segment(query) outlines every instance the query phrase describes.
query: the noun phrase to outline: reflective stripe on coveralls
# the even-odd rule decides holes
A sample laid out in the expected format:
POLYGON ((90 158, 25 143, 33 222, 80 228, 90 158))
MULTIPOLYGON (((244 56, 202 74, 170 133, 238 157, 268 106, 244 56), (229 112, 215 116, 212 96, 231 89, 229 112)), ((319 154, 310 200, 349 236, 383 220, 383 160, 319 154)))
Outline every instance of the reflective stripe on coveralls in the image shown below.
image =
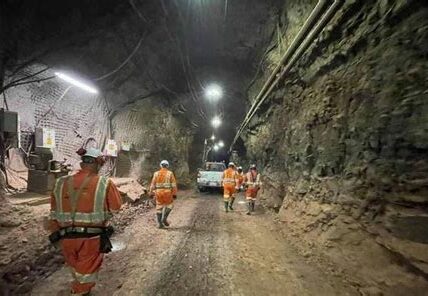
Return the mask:
POLYGON ((229 168, 223 172, 222 182, 223 184, 223 195, 225 202, 228 202, 230 198, 234 199, 234 194, 236 189, 237 179, 237 174, 233 169, 229 168))
MULTIPOLYGON (((63 188, 65 181, 70 182, 67 184, 72 186, 73 176, 69 176, 67 177, 63 177, 58 179, 54 189, 54 193, 57 207, 56 211, 51 211, 51 218, 56 220, 60 223, 85 223, 92 224, 103 223, 107 219, 111 218, 112 214, 104 211, 104 206, 107 189, 108 180, 104 177, 100 176, 98 180, 96 189, 95 193, 95 197, 93 211, 89 213, 76 212, 75 209, 77 205, 77 200, 74 200, 73 203, 74 209, 72 209, 72 212, 63 212, 63 188)), ((91 178, 86 178, 80 188, 79 192, 75 193, 76 195, 80 195, 82 189, 86 186, 90 179, 91 178)), ((74 197, 78 199, 78 196, 74 197)))
MULTIPOLYGON (((172 180, 172 172, 169 171, 166 176, 164 183, 156 183, 155 185, 155 189, 173 189, 175 186, 176 188, 176 183, 173 183, 172 180)), ((159 172, 155 172, 155 174, 154 178, 157 179, 159 175, 159 172)))
POLYGON ((156 207, 157 213, 162 213, 163 217, 168 215, 165 214, 167 209, 171 210, 173 207, 173 195, 176 194, 176 182, 174 176, 172 172, 163 168, 159 171, 155 172, 152 180, 151 187, 154 192, 156 196, 156 207))
POLYGON ((223 173, 223 177, 222 181, 224 185, 225 184, 235 185, 237 180, 237 174, 234 170, 229 168, 230 169, 226 169, 223 173))
POLYGON ((100 237, 93 237, 91 238, 79 238, 65 239, 61 240, 61 247, 66 263, 70 267, 74 280, 71 284, 71 287, 74 294, 85 293, 89 292, 95 285, 97 278, 97 273, 98 273, 103 261, 103 255, 100 251, 100 237))
MULTIPOLYGON (((155 185, 155 189, 174 189, 172 188, 176 187, 176 184, 172 182, 172 172, 169 171, 166 176, 164 181, 166 182, 162 183, 156 183, 155 185)), ((159 175, 159 172, 155 172, 155 179, 157 179, 159 175)))
POLYGON ((246 175, 246 181, 247 189, 245 195, 247 200, 256 200, 257 194, 261 184, 260 179, 260 174, 257 173, 257 174, 254 179, 254 177, 251 172, 248 172, 246 175))
POLYGON ((233 178, 227 178, 223 179, 224 184, 225 183, 228 183, 235 184, 235 179, 233 178))
POLYGON ((247 181, 246 183, 248 186, 249 187, 256 187, 260 186, 261 182, 260 181, 260 174, 257 173, 256 178, 254 179, 252 174, 250 173, 252 172, 248 172, 246 177, 247 181))
POLYGON ((85 274, 79 273, 72 269, 71 268, 71 272, 74 279, 80 283, 84 284, 87 283, 92 283, 97 281, 98 277, 98 272, 91 273, 89 274, 85 274))
MULTIPOLYGON (((121 205, 120 194, 113 182, 110 182, 108 178, 100 177, 90 168, 83 168, 74 175, 65 177, 58 180, 51 197, 52 225, 53 232, 65 227, 69 228, 74 227, 78 228, 89 227, 101 228, 105 226, 107 218, 111 216, 111 210, 119 210, 121 205)), ((102 264, 104 255, 100 251, 101 240, 99 235, 89 237, 64 238, 59 241, 66 264, 71 267, 74 279, 70 286, 73 294, 80 295, 90 292, 95 285, 97 274, 102 264)))

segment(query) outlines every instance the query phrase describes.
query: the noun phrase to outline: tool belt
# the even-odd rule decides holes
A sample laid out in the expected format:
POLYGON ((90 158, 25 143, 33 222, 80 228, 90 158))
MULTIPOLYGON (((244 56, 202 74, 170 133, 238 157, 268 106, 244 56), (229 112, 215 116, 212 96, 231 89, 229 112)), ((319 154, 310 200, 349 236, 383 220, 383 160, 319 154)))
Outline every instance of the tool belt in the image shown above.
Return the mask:
POLYGON ((72 226, 70 227, 64 227, 59 230, 52 233, 49 237, 50 243, 54 244, 63 239, 85 238, 89 238, 97 236, 100 236, 100 253, 109 253, 112 249, 112 245, 110 239, 114 232, 114 228, 112 226, 102 227, 80 227, 72 226))

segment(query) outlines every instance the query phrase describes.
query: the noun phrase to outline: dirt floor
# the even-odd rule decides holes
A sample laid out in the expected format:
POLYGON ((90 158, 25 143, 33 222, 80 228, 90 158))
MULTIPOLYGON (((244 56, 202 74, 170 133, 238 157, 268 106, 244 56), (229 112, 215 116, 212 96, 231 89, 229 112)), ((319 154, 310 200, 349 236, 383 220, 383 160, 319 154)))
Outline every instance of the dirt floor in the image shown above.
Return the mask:
MULTIPOLYGON (((44 227, 45 221, 48 217, 50 209, 49 196, 22 191, 11 194, 0 193, 0 234, 0 295, 20 295, 29 294, 35 283, 57 271, 63 264, 63 258, 59 250, 50 244, 48 240, 49 233, 44 227)), ((124 205, 122 210, 113 220, 118 233, 123 232, 126 227, 140 215, 149 209, 148 201, 144 198, 138 199, 136 192, 144 192, 143 187, 132 180, 120 179, 118 183, 119 190, 123 193, 125 200, 129 202, 124 205)))
MULTIPOLYGON (((221 197, 217 194, 202 194, 187 191, 182 192, 170 217, 171 227, 162 231, 156 228, 153 209, 143 213, 122 233, 114 237, 115 251, 107 256, 93 295, 359 295, 358 289, 343 275, 335 272, 332 267, 298 252, 285 237, 280 235, 280 225, 274 222, 273 215, 258 208, 253 216, 245 216, 245 203, 241 195, 237 201, 234 212, 224 213, 221 197)), ((66 287, 71 278, 68 270, 64 267, 38 283, 30 295, 66 295, 66 287)))

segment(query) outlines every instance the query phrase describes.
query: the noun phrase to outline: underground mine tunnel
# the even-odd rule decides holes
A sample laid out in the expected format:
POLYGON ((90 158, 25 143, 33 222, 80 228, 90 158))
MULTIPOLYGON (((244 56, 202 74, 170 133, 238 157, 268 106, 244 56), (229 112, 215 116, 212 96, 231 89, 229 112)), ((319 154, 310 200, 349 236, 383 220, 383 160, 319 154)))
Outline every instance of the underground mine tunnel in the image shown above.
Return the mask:
POLYGON ((428 1, 404 0, 131 0, 125 1, 103 0, 1 0, 0 5, 0 181, 0 295, 134 295, 428 295, 428 1), (243 176, 235 171, 242 166, 243 176))

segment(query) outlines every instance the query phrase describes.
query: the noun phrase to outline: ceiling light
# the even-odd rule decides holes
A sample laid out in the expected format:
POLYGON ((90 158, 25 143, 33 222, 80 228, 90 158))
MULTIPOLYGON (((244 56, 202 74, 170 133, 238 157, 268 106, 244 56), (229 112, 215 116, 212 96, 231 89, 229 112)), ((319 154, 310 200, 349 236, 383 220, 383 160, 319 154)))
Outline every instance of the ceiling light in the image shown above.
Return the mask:
POLYGON ((216 128, 220 126, 221 124, 221 119, 217 116, 216 116, 212 119, 211 123, 214 128, 216 128))
POLYGON ((73 78, 66 74, 59 72, 55 72, 55 75, 61 79, 73 85, 90 93, 97 94, 98 92, 98 90, 93 87, 86 84, 74 78, 73 78))
POLYGON ((207 86, 205 90, 205 94, 208 99, 216 100, 220 99, 223 95, 223 91, 221 87, 219 85, 215 84, 210 84, 212 85, 207 86))
POLYGON ((223 141, 219 141, 218 146, 222 148, 223 146, 224 148, 224 142, 223 141))

